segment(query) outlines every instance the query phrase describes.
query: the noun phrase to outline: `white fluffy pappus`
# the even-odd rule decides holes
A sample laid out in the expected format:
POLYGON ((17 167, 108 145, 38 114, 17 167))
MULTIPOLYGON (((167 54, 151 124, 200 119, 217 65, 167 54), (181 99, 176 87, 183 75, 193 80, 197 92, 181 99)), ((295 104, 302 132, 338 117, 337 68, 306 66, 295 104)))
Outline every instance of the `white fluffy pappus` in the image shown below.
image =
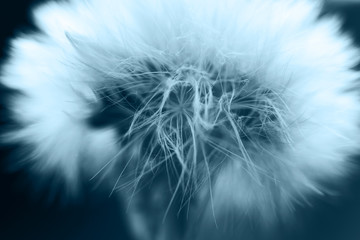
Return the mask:
MULTIPOLYGON (((270 222, 275 216, 288 213, 295 202, 302 201, 312 194, 321 194, 326 190, 322 182, 338 182, 350 171, 348 157, 358 151, 358 133, 359 106, 354 89, 359 74, 351 68, 359 62, 359 52, 353 47, 349 38, 340 34, 338 19, 331 17, 319 18, 321 2, 302 0, 242 0, 232 1, 178 0, 174 1, 156 0, 137 1, 123 0, 73 0, 62 2, 49 2, 35 9, 33 17, 40 33, 14 39, 11 46, 11 57, 4 66, 1 78, 2 83, 23 93, 10 103, 15 118, 23 127, 7 134, 9 141, 27 143, 33 150, 28 160, 44 172, 60 172, 71 185, 79 175, 79 168, 83 168, 95 177, 100 173, 110 174, 108 182, 121 192, 120 182, 135 189, 143 177, 149 174, 156 174, 157 169, 166 168, 170 179, 171 194, 163 211, 166 216, 178 192, 204 203, 208 209, 204 215, 220 219, 230 212, 240 215, 257 215, 270 222), (107 119, 106 124, 95 127, 88 122, 95 117, 107 119), (111 118, 107 115, 109 108, 113 114, 111 118)), ((185 199, 179 202, 181 207, 190 203, 185 199)), ((193 210, 195 216, 204 205, 193 210)))

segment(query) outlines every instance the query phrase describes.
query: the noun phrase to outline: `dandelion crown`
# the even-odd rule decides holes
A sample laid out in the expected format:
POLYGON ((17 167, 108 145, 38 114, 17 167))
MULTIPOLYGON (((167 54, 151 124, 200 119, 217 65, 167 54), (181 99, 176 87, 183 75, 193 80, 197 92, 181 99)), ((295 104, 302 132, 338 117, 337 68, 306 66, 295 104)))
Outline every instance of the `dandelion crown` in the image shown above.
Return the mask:
MULTIPOLYGON (((187 209, 193 217, 205 222, 209 219, 225 219, 230 212, 240 216, 254 216, 266 222, 290 213, 294 203, 303 201, 314 195, 326 192, 325 182, 338 182, 345 176, 350 168, 348 156, 358 151, 358 122, 359 108, 354 89, 358 73, 351 68, 358 62, 359 54, 348 37, 340 34, 338 20, 333 17, 319 17, 322 2, 302 0, 242 0, 232 1, 178 0, 174 1, 156 0, 135 1, 125 0, 72 0, 42 4, 34 10, 34 22, 39 29, 37 33, 19 36, 11 41, 10 57, 3 67, 1 80, 4 85, 23 93, 11 99, 12 116, 21 127, 6 133, 6 142, 21 142, 28 153, 26 159, 36 177, 57 172, 71 189, 81 177, 106 180, 113 192, 118 192, 125 199, 141 199, 159 192, 164 202, 152 216, 159 214, 158 229, 167 227, 161 224, 165 215, 175 215, 179 209, 187 209)), ((128 221, 143 230, 134 231, 140 239, 160 239, 161 231, 133 219, 128 221)), ((148 209, 156 209, 152 203, 147 203, 148 209)), ((135 202, 132 209, 140 209, 135 202)))

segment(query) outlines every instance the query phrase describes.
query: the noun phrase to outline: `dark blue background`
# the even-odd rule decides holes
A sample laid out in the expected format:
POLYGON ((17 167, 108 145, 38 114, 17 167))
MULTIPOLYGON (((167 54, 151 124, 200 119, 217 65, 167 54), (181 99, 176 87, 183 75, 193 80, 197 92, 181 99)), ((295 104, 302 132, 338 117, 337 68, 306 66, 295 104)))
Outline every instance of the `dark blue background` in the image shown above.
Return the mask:
MULTIPOLYGON (((27 176, 23 171, 9 172, 7 161, 11 160, 8 154, 15 150, 10 147, 3 147, 0 152, 1 156, 0 167, 0 239, 26 239, 30 240, 71 239, 120 239, 124 240, 128 239, 122 216, 124 210, 115 197, 108 197, 108 193, 94 187, 92 183, 88 182, 83 183, 83 190, 79 199, 69 204, 63 204, 63 199, 57 190, 51 195, 49 191, 41 190, 37 192, 31 188, 31 176, 27 176), (50 202, 49 196, 53 196, 50 202)), ((295 215, 298 220, 289 227, 279 226, 277 232, 274 236, 268 236, 267 240, 275 239, 280 240, 360 240, 360 170, 359 174, 351 176, 342 186, 341 195, 334 197, 327 197, 311 200, 312 206, 297 207, 295 215)), ((37 31, 30 23, 28 10, 31 5, 38 4, 40 1, 10 0, 0 2, 0 62, 3 62, 7 55, 5 50, 9 39, 19 32, 37 31)), ((344 23, 344 31, 348 32, 360 47, 360 5, 332 4, 323 9, 325 14, 335 13, 340 15, 344 23)), ((2 128, 9 127, 6 108, 6 97, 12 93, 0 86, 0 123, 2 128)))

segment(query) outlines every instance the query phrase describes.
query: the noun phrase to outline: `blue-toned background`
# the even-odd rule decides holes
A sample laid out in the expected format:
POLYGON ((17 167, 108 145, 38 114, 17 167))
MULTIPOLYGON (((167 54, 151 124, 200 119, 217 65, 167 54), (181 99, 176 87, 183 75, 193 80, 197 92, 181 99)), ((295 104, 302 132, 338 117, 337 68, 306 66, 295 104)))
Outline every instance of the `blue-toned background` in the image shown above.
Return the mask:
MULTIPOLYGON (((31 177, 27 177, 26 173, 21 171, 10 173, 5 162, 11 160, 10 154, 15 150, 11 147, 2 147, 0 155, 0 239, 26 239, 31 240, 84 239, 88 240, 97 239, 119 239, 124 240, 128 239, 125 225, 122 216, 124 210, 115 197, 108 197, 109 193, 96 188, 91 182, 85 182, 81 197, 77 201, 70 204, 63 204, 64 200, 57 191, 50 192, 31 188, 31 177)), ((351 176, 343 186, 342 194, 337 197, 325 197, 321 199, 313 199, 312 206, 298 207, 296 213, 298 220, 289 227, 278 226, 277 233, 265 240, 360 240, 360 166, 358 176, 351 176)), ((37 30, 29 23, 29 7, 40 2, 28 0, 9 0, 0 2, 0 63, 6 59, 7 40, 19 32, 29 32, 37 30)), ((360 48, 360 1, 352 0, 329 0, 323 14, 339 14, 344 22, 344 31, 351 35, 360 48)), ((6 104, 6 96, 12 93, 0 87, 0 129, 7 127, 12 123, 7 119, 6 104)))

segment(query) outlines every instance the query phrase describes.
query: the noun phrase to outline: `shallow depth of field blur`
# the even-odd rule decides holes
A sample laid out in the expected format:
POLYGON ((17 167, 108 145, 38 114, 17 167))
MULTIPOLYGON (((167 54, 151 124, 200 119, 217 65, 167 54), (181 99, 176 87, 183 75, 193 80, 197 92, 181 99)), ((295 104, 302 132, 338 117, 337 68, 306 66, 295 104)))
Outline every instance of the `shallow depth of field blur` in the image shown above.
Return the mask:
MULTIPOLYGON (((10 173, 6 167, 5 161, 12 152, 12 148, 1 148, 0 153, 0 239, 54 240, 59 239, 75 240, 82 239, 90 240, 95 239, 115 239, 128 240, 128 235, 125 222, 122 216, 127 211, 120 204, 115 197, 109 197, 109 193, 96 186, 91 182, 84 182, 81 197, 76 201, 69 204, 65 204, 57 191, 43 191, 39 194, 34 194, 38 189, 29 189, 31 178, 24 178, 25 172, 18 172, 10 173)), ((294 227, 290 228, 279 226, 277 240, 353 240, 360 239, 360 169, 358 176, 353 176, 344 190, 346 194, 335 199, 323 199, 313 202, 312 207, 299 207, 298 212, 299 219, 294 227)), ((7 40, 20 32, 28 33, 35 30, 29 20, 29 7, 42 1, 36 0, 13 0, 9 1, 2 1, 0 7, 0 64, 6 57, 7 40)), ((360 0, 326 0, 324 14, 338 14, 343 21, 343 30, 354 38, 356 45, 360 47, 360 0)), ((6 107, 4 99, 8 93, 0 85, 0 128, 6 121, 6 107)))

